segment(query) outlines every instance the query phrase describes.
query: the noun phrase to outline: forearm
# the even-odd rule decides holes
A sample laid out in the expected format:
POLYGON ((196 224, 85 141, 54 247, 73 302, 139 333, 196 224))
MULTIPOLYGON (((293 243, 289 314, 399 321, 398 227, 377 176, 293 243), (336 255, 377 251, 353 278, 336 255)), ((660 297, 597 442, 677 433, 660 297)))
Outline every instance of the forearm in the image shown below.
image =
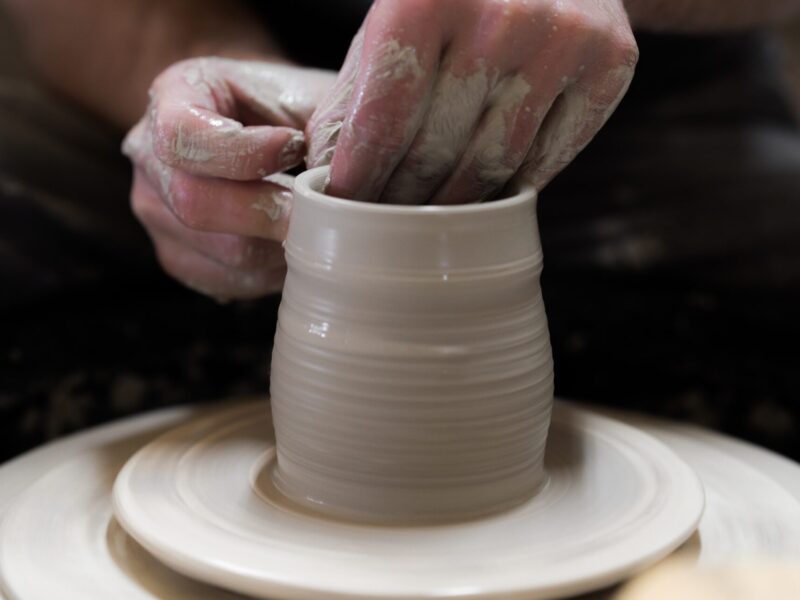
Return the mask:
POLYGON ((277 54, 264 29, 240 3, 209 0, 69 0, 4 0, 19 25, 31 62, 47 83, 107 120, 122 127, 129 127, 140 117, 147 103, 147 91, 153 78, 169 64, 187 57, 209 54, 236 57, 271 57, 277 54))
POLYGON ((635 28, 654 31, 681 32, 702 32, 738 30, 775 23, 800 13, 800 0, 624 0, 632 23, 635 28))

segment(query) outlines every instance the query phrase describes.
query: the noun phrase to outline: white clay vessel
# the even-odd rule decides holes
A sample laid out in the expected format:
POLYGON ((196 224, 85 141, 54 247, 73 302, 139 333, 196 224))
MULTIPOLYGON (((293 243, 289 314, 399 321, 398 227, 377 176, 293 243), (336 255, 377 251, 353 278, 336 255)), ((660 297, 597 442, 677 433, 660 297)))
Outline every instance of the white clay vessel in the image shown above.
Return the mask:
POLYGON ((292 218, 286 245, 288 268, 272 359, 271 390, 278 458, 274 484, 291 499, 334 516, 371 522, 441 521, 482 516, 516 505, 533 495, 544 482, 543 458, 553 399, 552 355, 539 281, 542 265, 533 188, 524 187, 510 197, 485 204, 417 207, 352 202, 323 194, 328 168, 307 171, 297 178, 292 218))

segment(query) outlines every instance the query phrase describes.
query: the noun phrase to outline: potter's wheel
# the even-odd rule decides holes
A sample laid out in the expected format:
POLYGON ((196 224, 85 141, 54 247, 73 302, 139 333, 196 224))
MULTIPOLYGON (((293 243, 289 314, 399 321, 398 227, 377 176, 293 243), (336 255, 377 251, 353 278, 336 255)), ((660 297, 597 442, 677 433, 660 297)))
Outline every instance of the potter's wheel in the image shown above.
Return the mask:
MULTIPOLYGON (((122 421, 44 447, 0 467, 0 579, 8 600, 60 597, 65 599, 108 598, 233 598, 238 597, 191 581, 161 566, 135 543, 111 519, 110 486, 119 467, 138 448, 164 431, 198 416, 197 410, 172 409, 122 421), (61 486, 55 493, 49 488, 54 482, 61 486), (36 584, 23 590, 26 581, 36 584)), ((800 557, 800 466, 753 446, 692 427, 616 414, 661 439, 697 470, 706 487, 707 507, 697 535, 688 547, 702 563, 751 556, 800 557)))
POLYGON ((443 525, 379 527, 331 519, 291 503, 276 490, 271 480, 275 451, 271 420, 265 401, 220 412, 170 432, 144 447, 128 462, 116 480, 114 492, 115 513, 127 531, 163 562, 194 578, 261 598, 456 598, 561 597, 609 585, 667 555, 690 536, 701 516, 704 500, 702 488, 693 471, 671 451, 650 436, 621 423, 560 403, 554 411, 546 458, 547 483, 536 495, 513 509, 478 519, 443 525))

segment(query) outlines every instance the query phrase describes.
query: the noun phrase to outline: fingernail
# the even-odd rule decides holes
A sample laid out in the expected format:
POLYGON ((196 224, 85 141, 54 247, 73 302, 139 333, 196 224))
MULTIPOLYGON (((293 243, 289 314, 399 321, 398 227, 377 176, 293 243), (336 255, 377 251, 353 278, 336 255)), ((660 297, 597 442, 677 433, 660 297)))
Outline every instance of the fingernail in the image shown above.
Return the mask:
POLYGON ((279 157, 279 162, 281 169, 287 169, 295 166, 302 162, 305 149, 305 139, 302 132, 296 132, 285 145, 281 151, 279 157))

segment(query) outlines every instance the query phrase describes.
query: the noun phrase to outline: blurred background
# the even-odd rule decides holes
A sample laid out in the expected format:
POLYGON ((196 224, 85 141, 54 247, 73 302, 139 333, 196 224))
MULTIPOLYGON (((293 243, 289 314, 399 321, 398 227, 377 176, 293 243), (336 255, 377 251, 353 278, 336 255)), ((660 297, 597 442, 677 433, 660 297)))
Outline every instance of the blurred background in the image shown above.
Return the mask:
MULTIPOLYGON (((540 219, 545 255, 544 289, 555 356, 558 396, 637 410, 693 422, 742 437, 800 460, 800 318, 800 132, 800 26, 789 25, 782 30, 702 39, 642 36, 638 76, 620 110, 589 148, 541 196, 540 219)), ((118 417, 170 404, 216 400, 246 394, 267 395, 269 358, 279 297, 224 306, 181 287, 160 271, 145 234, 128 210, 130 167, 118 150, 123 134, 43 86, 26 62, 11 20, 0 12, 0 461, 57 436, 118 417)))

